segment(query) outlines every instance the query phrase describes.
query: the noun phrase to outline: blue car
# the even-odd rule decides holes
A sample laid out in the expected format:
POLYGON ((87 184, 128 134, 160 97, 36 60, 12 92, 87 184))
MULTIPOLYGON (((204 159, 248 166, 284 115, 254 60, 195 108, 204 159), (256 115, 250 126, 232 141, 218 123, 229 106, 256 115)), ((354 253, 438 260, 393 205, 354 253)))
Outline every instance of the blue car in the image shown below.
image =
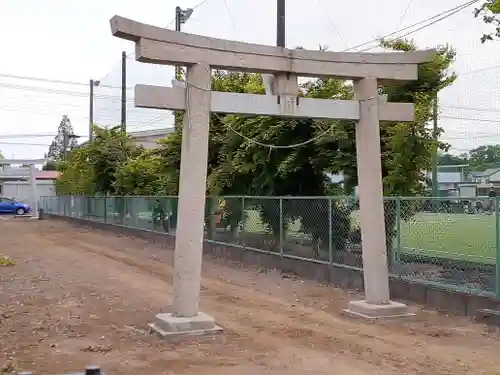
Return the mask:
POLYGON ((3 197, 0 197, 0 214, 10 214, 23 215, 28 213, 32 210, 31 209, 27 204, 3 197))

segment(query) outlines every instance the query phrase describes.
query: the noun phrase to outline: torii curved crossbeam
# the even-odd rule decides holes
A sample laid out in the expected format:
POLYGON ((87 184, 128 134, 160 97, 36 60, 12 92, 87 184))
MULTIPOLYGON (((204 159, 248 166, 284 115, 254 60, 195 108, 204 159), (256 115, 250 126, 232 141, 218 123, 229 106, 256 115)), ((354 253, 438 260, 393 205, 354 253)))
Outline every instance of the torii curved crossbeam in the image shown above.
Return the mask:
POLYGON ((431 60, 436 50, 414 51, 410 52, 370 53, 316 51, 301 49, 291 49, 226 40, 178 32, 138 22, 115 15, 110 21, 112 32, 114 36, 136 42, 136 60, 143 62, 168 65, 178 65, 195 64, 202 61, 215 68, 263 73, 289 73, 299 76, 325 76, 346 79, 355 79, 374 76, 380 80, 417 80, 417 64, 431 60))

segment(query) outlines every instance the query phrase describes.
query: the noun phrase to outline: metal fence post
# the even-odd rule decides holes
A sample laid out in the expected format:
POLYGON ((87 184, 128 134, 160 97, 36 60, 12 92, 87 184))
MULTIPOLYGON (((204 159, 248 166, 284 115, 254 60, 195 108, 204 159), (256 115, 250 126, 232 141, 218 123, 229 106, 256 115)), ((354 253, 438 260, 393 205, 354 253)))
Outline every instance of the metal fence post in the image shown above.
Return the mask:
POLYGON ((401 241, 401 197, 397 196, 396 199, 396 221, 395 226, 396 224, 396 243, 392 250, 392 256, 393 264, 395 268, 397 276, 400 277, 401 275, 400 263, 401 241))
POLYGON ((328 239, 329 263, 333 265, 333 238, 332 217, 332 199, 328 197, 328 239))
POLYGON ((496 259, 495 265, 496 269, 495 270, 495 288, 496 298, 499 299, 500 297, 500 229, 499 202, 499 198, 495 198, 495 215, 496 219, 495 232, 495 261, 496 259))
POLYGON ((244 248, 245 246, 245 236, 244 238, 245 230, 245 198, 243 195, 241 198, 241 227, 240 238, 241 244, 244 248))
POLYGON ((107 201, 107 196, 104 196, 104 223, 107 223, 108 222, 107 217, 108 216, 107 213, 107 206, 108 208, 107 201))
POLYGON ((283 226, 284 222, 283 217, 283 199, 281 196, 279 199, 279 218, 280 234, 279 238, 280 244, 279 243, 280 256, 283 257, 284 255, 284 233, 283 226))

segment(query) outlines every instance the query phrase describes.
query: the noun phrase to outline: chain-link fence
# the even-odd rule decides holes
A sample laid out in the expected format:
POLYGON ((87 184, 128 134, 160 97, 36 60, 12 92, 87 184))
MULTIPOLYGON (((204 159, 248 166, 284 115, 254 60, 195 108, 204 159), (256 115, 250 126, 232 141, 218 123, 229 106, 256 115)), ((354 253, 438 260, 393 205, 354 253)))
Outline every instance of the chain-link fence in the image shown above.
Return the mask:
MULTIPOLYGON (((385 197, 385 221, 387 244, 387 257, 391 276, 470 293, 488 295, 500 295, 499 275, 500 229, 499 199, 478 197, 470 199, 460 198, 446 199, 385 197)), ((359 205, 357 199, 350 197, 252 197, 232 196, 207 198, 206 208, 205 231, 207 240, 242 248, 270 252, 282 257, 289 257, 362 269, 362 241, 359 220, 359 205)), ((49 214, 73 217, 134 228, 175 234, 177 214, 177 197, 100 197, 62 196, 41 198, 41 207, 49 214)))

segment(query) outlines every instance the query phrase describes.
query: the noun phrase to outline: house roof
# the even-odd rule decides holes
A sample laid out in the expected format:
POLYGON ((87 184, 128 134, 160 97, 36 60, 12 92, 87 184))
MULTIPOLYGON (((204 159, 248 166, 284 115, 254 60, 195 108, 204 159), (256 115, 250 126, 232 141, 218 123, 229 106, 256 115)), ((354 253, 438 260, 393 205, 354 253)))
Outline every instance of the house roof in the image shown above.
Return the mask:
POLYGON ((499 171, 500 171, 500 168, 489 168, 482 172, 471 172, 471 175, 474 177, 488 177, 499 171))
POLYGON ((36 179, 55 179, 59 178, 60 174, 60 172, 56 171, 37 171, 36 175, 36 179))

